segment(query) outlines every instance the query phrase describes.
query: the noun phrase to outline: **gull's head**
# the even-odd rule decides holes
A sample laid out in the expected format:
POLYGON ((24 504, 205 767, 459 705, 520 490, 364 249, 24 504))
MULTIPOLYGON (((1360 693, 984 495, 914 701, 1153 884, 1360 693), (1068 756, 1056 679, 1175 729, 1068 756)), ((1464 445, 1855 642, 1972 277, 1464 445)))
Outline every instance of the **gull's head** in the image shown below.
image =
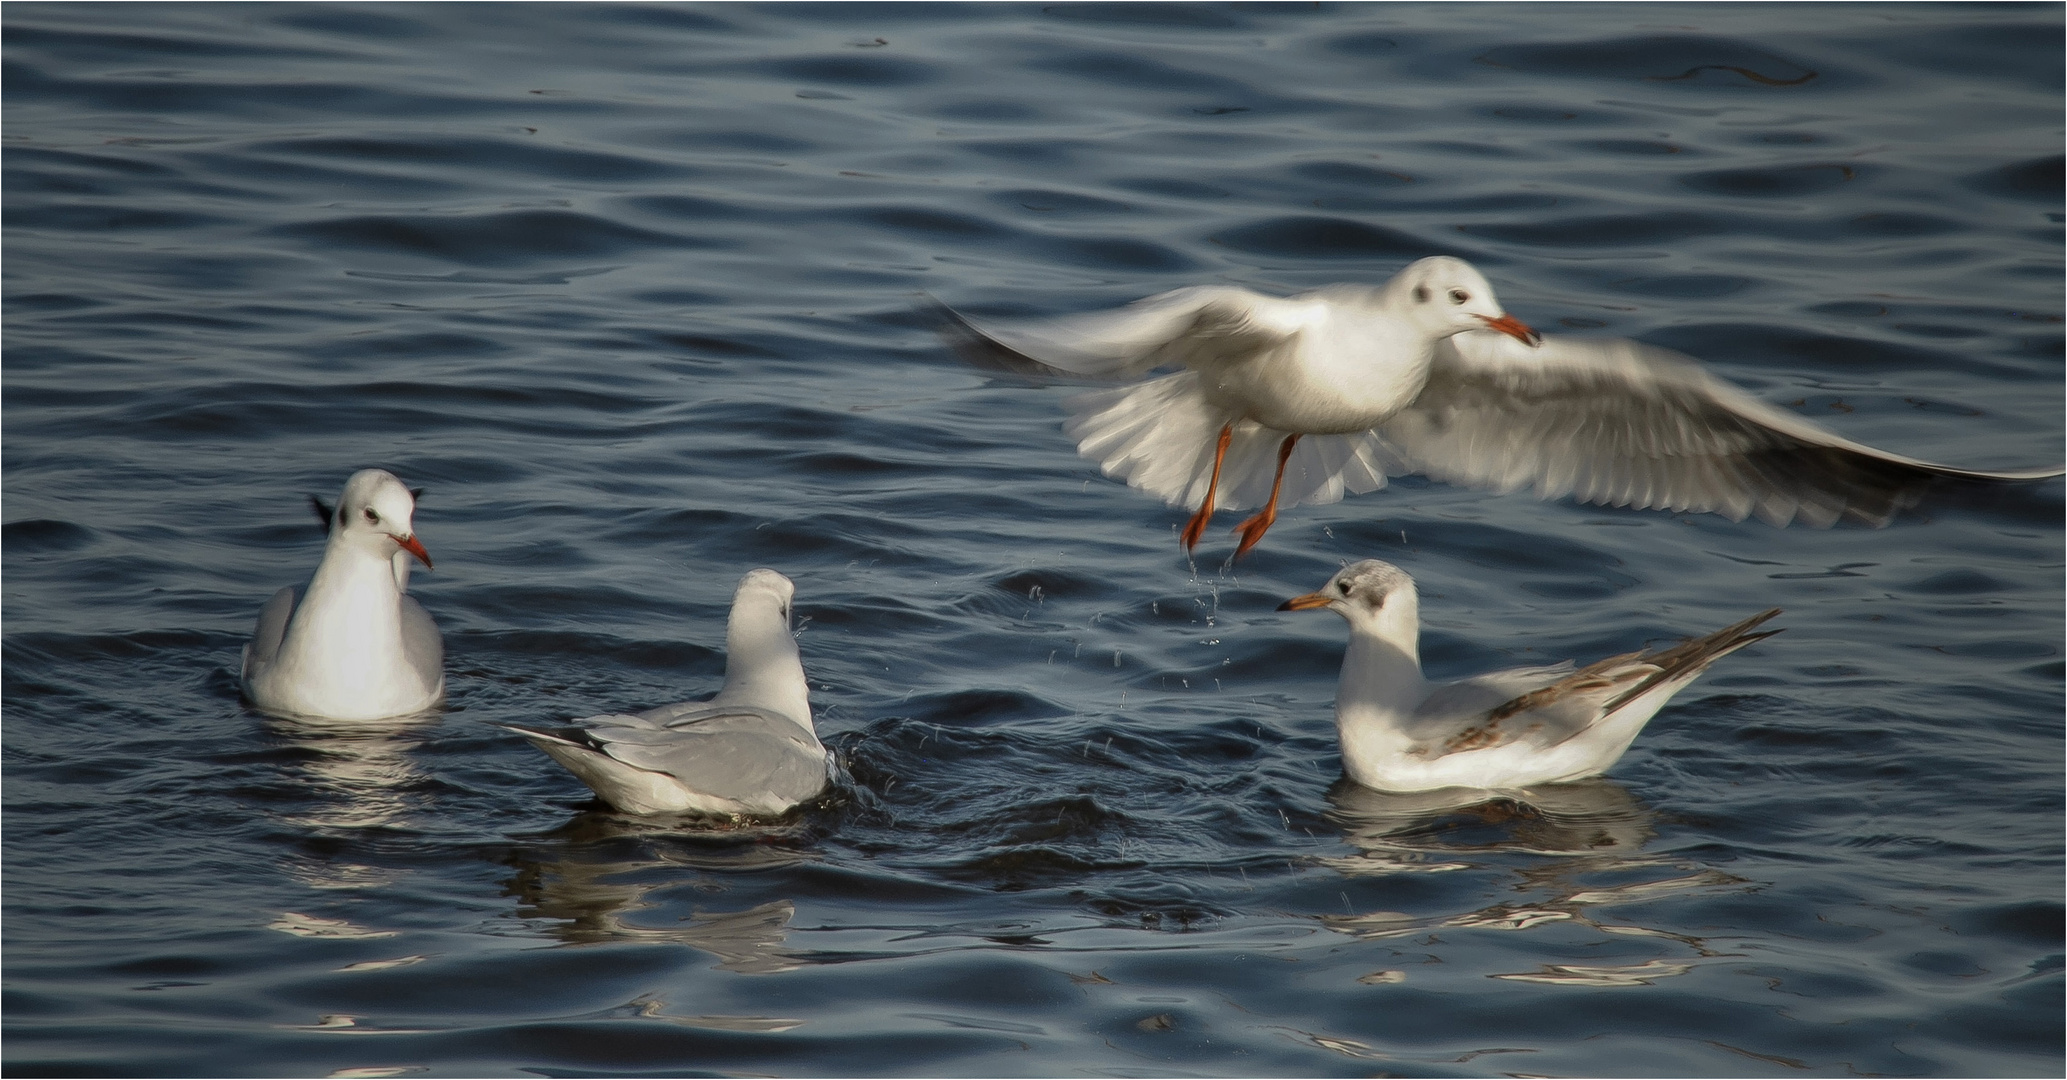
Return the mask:
POLYGON ((388 558, 395 550, 389 543, 409 552, 429 568, 432 562, 425 548, 414 536, 413 517, 416 500, 414 493, 392 474, 381 469, 366 469, 352 474, 340 495, 331 526, 333 540, 376 547, 379 557, 388 558))
POLYGON ((1354 627, 1377 627, 1404 619, 1410 629, 1418 629, 1418 597, 1413 578, 1397 567, 1381 560, 1364 560, 1346 567, 1333 576, 1320 590, 1289 599, 1279 606, 1279 611, 1299 611, 1326 608, 1339 614, 1354 627))
POLYGON ((759 568, 748 572, 742 579, 735 593, 734 610, 750 604, 765 605, 778 614, 786 626, 789 621, 795 584, 787 577, 771 569, 759 568))
POLYGON ((1484 276, 1466 261, 1449 256, 1436 256, 1415 261, 1399 273, 1384 289, 1387 306, 1402 313, 1438 337, 1446 337, 1466 331, 1489 329, 1503 333, 1534 347, 1540 342, 1540 335, 1504 311, 1484 276))

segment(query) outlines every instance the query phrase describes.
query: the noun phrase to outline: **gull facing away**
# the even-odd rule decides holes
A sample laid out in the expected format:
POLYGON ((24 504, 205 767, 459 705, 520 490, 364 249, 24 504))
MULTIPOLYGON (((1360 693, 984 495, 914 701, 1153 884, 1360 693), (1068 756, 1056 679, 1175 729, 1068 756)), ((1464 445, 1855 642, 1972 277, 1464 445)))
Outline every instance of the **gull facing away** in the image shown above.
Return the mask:
POLYGON ((794 583, 771 569, 755 569, 744 576, 736 592, 727 627, 725 682, 711 701, 675 703, 640 713, 592 716, 565 728, 538 729, 506 724, 575 774, 602 800, 621 812, 640 814, 683 812, 720 815, 776 816, 824 792, 829 783, 829 760, 815 733, 800 656, 789 626, 794 583))
POLYGON ((934 301, 943 338, 973 365, 1020 375, 1134 380, 1160 367, 1179 367, 1173 374, 1071 397, 1066 432, 1104 473, 1194 512, 1181 537, 1189 552, 1217 508, 1262 508, 1238 526, 1237 557, 1256 546, 1282 505, 1321 504, 1382 488, 1390 475, 1419 474, 1461 485, 1622 507, 1720 513, 1736 521, 1753 514, 1779 527, 1798 519, 1822 528, 1846 516, 1882 526, 1940 479, 2003 483, 2060 476, 2062 467, 1996 472, 1944 467, 1857 444, 1718 380, 1682 354, 1626 339, 1542 337, 1503 311, 1486 279, 1463 259, 1432 257, 1413 262, 1382 287, 1339 284, 1281 299, 1230 286, 1197 286, 1153 296, 1117 310, 1061 318, 979 324, 934 301))
POLYGON ((1781 611, 1771 609, 1722 630, 1658 651, 1621 654, 1576 669, 1573 663, 1508 669, 1438 686, 1423 678, 1418 653, 1418 595, 1412 578, 1393 564, 1366 559, 1337 572, 1321 590, 1287 600, 1278 611, 1332 609, 1350 624, 1350 640, 1338 688, 1336 719, 1345 773, 1356 783, 1383 791, 1404 793, 1449 788, 1510 789, 1593 777, 1611 768, 1661 706, 1721 657, 1781 631, 1751 632, 1781 611))
POLYGON ((311 498, 328 534, 324 555, 303 596, 284 586, 262 608, 251 642, 244 647, 240 677, 245 694, 257 707, 276 713, 333 719, 359 720, 403 716, 424 711, 437 703, 444 690, 442 639, 433 620, 417 601, 406 594, 411 559, 420 559, 428 569, 432 561, 412 529, 417 494, 385 470, 364 469, 350 476, 334 510, 311 498))

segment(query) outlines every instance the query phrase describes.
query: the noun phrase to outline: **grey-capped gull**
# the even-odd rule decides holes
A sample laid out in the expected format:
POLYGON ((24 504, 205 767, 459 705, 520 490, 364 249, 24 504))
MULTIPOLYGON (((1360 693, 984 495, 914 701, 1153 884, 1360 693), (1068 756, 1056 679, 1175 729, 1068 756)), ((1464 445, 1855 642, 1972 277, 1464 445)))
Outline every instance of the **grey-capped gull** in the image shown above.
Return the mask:
POLYGON ((821 794, 829 784, 829 760, 815 733, 799 651, 789 628, 793 582, 773 570, 756 569, 744 576, 736 591, 727 626, 725 682, 711 701, 677 703, 638 713, 594 716, 552 729, 507 725, 567 768, 616 810, 637 814, 684 812, 720 815, 776 816, 821 794))
POLYGON ((417 493, 385 470, 365 469, 350 476, 333 510, 311 497, 329 535, 324 554, 304 594, 283 586, 262 608, 251 642, 244 647, 240 676, 245 695, 260 708, 281 714, 347 720, 375 719, 419 713, 438 703, 444 688, 442 639, 434 622, 417 601, 406 594, 411 558, 431 567, 431 559, 412 529, 417 493))
POLYGON ((1393 564, 1366 559, 1337 572, 1321 590, 1286 600, 1279 611, 1332 609, 1350 625, 1350 638, 1337 691, 1336 718, 1344 771, 1356 783, 1382 791, 1411 792, 1448 788, 1511 789, 1594 777, 1614 765, 1654 714, 1719 658, 1780 631, 1751 632, 1781 611, 1771 609, 1724 629, 1662 650, 1621 654, 1576 669, 1573 663, 1508 669, 1445 684, 1429 683, 1422 675, 1418 652, 1418 595, 1412 578, 1393 564))
POLYGON ((1329 502, 1384 487, 1388 475, 1412 474, 1505 493, 1531 486, 1538 496, 1625 507, 1720 513, 1736 521, 1752 514, 1779 526, 1798 519, 1821 528, 1847 516, 1882 526, 1937 480, 2020 481, 2061 476, 2062 467, 1995 472, 1940 466, 1853 442, 1720 381, 1682 354, 1626 339, 1541 336, 1503 311, 1485 277, 1460 258, 1432 257, 1412 263, 1381 287, 1340 284, 1281 299, 1225 285, 1179 289, 1106 312, 1039 320, 975 322, 935 302, 943 336, 970 363, 1015 374, 1133 380, 1165 366, 1175 373, 1069 398, 1066 432, 1104 473, 1194 512, 1181 537, 1188 551, 1197 544, 1215 508, 1262 508, 1238 526, 1240 556, 1260 540, 1282 506, 1329 502))

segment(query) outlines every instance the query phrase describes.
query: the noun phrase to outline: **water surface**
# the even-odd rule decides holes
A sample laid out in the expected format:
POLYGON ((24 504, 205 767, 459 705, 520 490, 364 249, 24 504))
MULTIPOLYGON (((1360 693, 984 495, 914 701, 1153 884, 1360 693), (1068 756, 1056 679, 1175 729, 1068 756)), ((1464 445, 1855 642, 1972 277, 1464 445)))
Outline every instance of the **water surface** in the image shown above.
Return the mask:
POLYGON ((1062 389, 990 380, 953 362, 913 308, 919 291, 986 314, 1067 313, 1209 281, 1279 292, 1384 277, 1428 253, 1473 259, 1523 321, 1551 331, 1631 336, 1691 353, 1753 393, 1887 449, 1959 465, 2040 465, 2061 459, 2061 9, 2055 5, 1185 6, 13 5, 5 10, 5 1058, 11 1075, 1281 1074, 1536 1075, 2057 1075, 2062 1067, 2061 485, 1933 503, 1886 529, 1808 530, 1492 496, 1421 481, 1284 516, 1258 553, 1229 568, 1228 514, 1189 566, 1174 540, 1183 515, 1097 475, 1060 434, 1062 389), (1381 797, 1340 784, 1330 711, 1344 627, 1273 607, 1374 555, 1420 578, 1431 675, 1624 651, 1783 606, 1785 635, 1731 657, 1676 700, 1605 779, 1466 807, 1381 797), (545 722, 707 695, 720 679, 723 614, 739 575, 764 564, 792 576, 820 727, 844 771, 834 797, 789 821, 735 828, 618 817, 498 722, 545 722), (238 701, 237 653, 264 598, 314 567, 321 538, 302 500, 373 464, 428 487, 416 523, 439 568, 413 584, 447 635, 449 706, 421 722, 323 726, 262 716, 238 701))

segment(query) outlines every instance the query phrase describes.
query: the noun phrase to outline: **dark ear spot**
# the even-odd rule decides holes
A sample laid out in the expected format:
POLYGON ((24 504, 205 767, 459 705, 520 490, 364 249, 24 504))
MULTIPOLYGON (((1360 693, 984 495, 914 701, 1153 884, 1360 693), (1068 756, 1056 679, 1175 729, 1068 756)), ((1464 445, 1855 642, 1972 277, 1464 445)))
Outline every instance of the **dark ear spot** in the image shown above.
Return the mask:
POLYGON ((1423 285, 1415 287, 1414 296, 1417 302, 1425 303, 1430 299, 1430 291, 1427 286, 1423 285))
POLYGON ((316 514, 327 537, 333 525, 334 511, 317 496, 309 495, 308 497, 311 507, 316 514))

